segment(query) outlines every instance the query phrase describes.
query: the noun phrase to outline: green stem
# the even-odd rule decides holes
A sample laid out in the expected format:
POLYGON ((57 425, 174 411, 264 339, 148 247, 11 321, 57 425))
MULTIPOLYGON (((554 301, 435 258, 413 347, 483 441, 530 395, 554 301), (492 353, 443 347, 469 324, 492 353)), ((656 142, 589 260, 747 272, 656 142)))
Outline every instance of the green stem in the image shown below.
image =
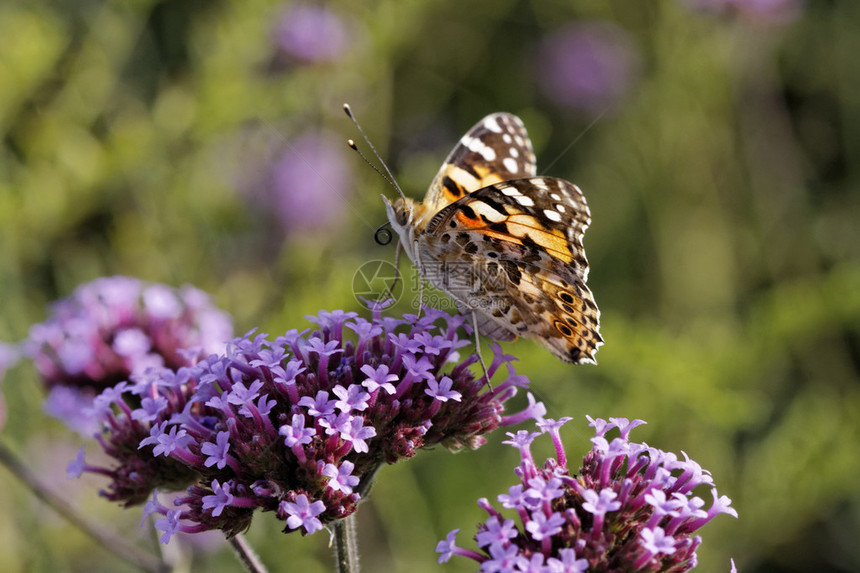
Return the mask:
POLYGON ((267 569, 262 563, 259 558, 245 538, 240 533, 227 539, 233 549, 236 556, 248 572, 255 573, 267 573, 267 569))
POLYGON ((170 567, 154 556, 130 544, 124 539, 116 535, 113 531, 91 522, 85 518, 70 504, 66 500, 50 490, 30 469, 26 467, 6 445, 0 442, 0 463, 32 491, 34 495, 79 529, 88 535, 111 553, 144 571, 155 573, 162 573, 170 571, 170 567))
POLYGON ((333 536, 336 558, 336 569, 337 573, 359 573, 360 569, 358 555, 356 530, 355 525, 355 513, 336 521, 333 526, 334 532, 333 536))
POLYGON ((360 497, 362 501, 368 496, 375 475, 382 465, 380 461, 364 475, 355 491, 360 497))
MULTIPOLYGON (((336 563, 336 573, 359 573, 360 569, 356 527, 356 518, 354 513, 333 523, 333 541, 335 549, 336 563)), ((363 500, 367 498, 374 476, 383 463, 378 463, 365 474, 355 490, 363 500)))

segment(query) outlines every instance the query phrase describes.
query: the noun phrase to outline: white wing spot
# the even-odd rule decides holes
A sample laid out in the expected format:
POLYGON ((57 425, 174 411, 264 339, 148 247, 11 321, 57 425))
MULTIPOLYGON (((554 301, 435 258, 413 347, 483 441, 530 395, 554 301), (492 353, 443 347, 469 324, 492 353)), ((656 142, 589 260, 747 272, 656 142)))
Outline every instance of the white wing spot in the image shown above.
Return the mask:
POLYGON ((556 222, 560 222, 562 219, 561 215, 558 212, 547 209, 543 210, 545 216, 550 220, 556 222))
POLYGON ((514 158, 520 157, 519 156, 519 152, 516 147, 510 147, 509 150, 509 155, 514 158))
POLYGON ((560 195, 556 193, 553 193, 550 195, 552 199, 556 201, 560 201, 561 200, 561 196, 560 195))
POLYGON ((467 171, 454 165, 449 165, 447 171, 447 175, 461 185, 468 188, 478 188, 480 185, 480 181, 467 171))
POLYGON ((528 197, 523 195, 515 196, 515 200, 521 205, 525 207, 533 207, 535 204, 532 199, 528 197))
POLYGON ((495 160, 496 156, 495 150, 492 147, 484 145, 478 152, 487 162, 495 160))
POLYGON ((537 188, 545 192, 548 188, 544 180, 545 179, 537 178, 533 180, 533 185, 537 188))
POLYGON ((477 213, 491 222, 501 222, 506 219, 506 214, 497 211, 489 206, 476 201, 473 205, 475 210, 477 213))
POLYGON ((560 204, 556 204, 558 205, 555 205, 556 209, 561 213, 565 213, 566 211, 564 206, 560 204))
POLYGON ((507 157, 502 161, 504 168, 510 172, 517 172, 519 167, 518 162, 511 157, 507 157))
POLYGON ((521 147, 525 147, 523 138, 519 135, 518 134, 514 136, 514 140, 517 145, 521 147))
POLYGON ((512 186, 505 186, 503 187, 499 187, 499 189, 504 195, 509 196, 517 196, 521 194, 518 189, 512 186))
POLYGON ((513 141, 512 140, 511 136, 507 133, 504 133, 502 137, 503 141, 507 144, 509 144, 513 141))
POLYGON ((483 124, 486 129, 495 133, 500 133, 503 131, 497 120, 497 118, 493 116, 485 118, 483 124))

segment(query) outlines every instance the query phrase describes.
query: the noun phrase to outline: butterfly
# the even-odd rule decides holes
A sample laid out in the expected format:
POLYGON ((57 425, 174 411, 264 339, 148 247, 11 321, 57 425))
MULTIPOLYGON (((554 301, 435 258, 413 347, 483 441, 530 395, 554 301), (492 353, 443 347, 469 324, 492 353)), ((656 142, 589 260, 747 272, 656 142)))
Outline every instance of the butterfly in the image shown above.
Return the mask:
POLYGON ((594 363, 594 354, 603 341, 599 331, 599 310, 586 284, 589 268, 581 239, 592 219, 582 191, 575 185, 559 178, 536 176, 536 157, 522 120, 510 113, 494 113, 481 120, 461 138, 441 167, 421 203, 402 197, 392 201, 385 198, 387 215, 392 228, 398 233, 401 245, 423 278, 453 298, 463 314, 472 313, 475 326, 480 333, 500 342, 522 337, 534 339, 562 361, 577 363, 594 363))

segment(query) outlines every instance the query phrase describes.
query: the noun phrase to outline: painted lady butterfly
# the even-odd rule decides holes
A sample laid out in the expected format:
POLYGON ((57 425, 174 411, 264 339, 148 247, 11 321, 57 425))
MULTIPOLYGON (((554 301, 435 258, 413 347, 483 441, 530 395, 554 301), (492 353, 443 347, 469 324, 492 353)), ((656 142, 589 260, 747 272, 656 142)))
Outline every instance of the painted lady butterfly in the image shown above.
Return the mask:
POLYGON ((510 113, 493 113, 475 125, 457 144, 433 180, 422 204, 403 197, 386 203, 387 215, 405 250, 423 278, 455 299, 462 313, 470 310, 479 332, 495 340, 508 341, 521 336, 536 340, 562 361, 578 363, 594 362, 594 354, 603 341, 599 331, 599 311, 586 284, 589 269, 582 243, 583 234, 592 220, 584 197, 578 186, 561 179, 536 176, 535 154, 522 121, 510 113))

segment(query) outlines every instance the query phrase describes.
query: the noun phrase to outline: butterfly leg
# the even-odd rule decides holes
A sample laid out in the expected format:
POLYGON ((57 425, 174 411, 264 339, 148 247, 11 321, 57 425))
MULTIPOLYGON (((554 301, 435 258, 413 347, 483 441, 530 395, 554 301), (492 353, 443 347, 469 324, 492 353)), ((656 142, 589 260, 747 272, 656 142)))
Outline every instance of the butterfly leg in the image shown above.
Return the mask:
POLYGON ((394 270, 394 277, 389 286, 380 298, 380 302, 383 302, 393 297, 394 290, 400 279, 399 266, 400 255, 402 251, 402 243, 398 240, 395 253, 394 270))
MULTIPOLYGON (((419 279, 419 290, 418 309, 416 315, 416 322, 421 316, 423 309, 423 298, 424 280, 423 275, 419 271, 418 281, 419 279)), ((415 255, 416 255, 415 267, 418 269, 423 269, 420 259, 420 251, 416 251, 415 255)))
POLYGON ((483 359, 480 342, 480 334, 478 328, 478 322, 477 313, 472 309, 472 319, 475 347, 484 375, 486 381, 491 390, 493 389, 484 359, 483 359))
POLYGON ((416 321, 420 318, 423 311, 423 296, 424 282, 423 278, 419 277, 419 290, 418 309, 416 317, 416 321))

